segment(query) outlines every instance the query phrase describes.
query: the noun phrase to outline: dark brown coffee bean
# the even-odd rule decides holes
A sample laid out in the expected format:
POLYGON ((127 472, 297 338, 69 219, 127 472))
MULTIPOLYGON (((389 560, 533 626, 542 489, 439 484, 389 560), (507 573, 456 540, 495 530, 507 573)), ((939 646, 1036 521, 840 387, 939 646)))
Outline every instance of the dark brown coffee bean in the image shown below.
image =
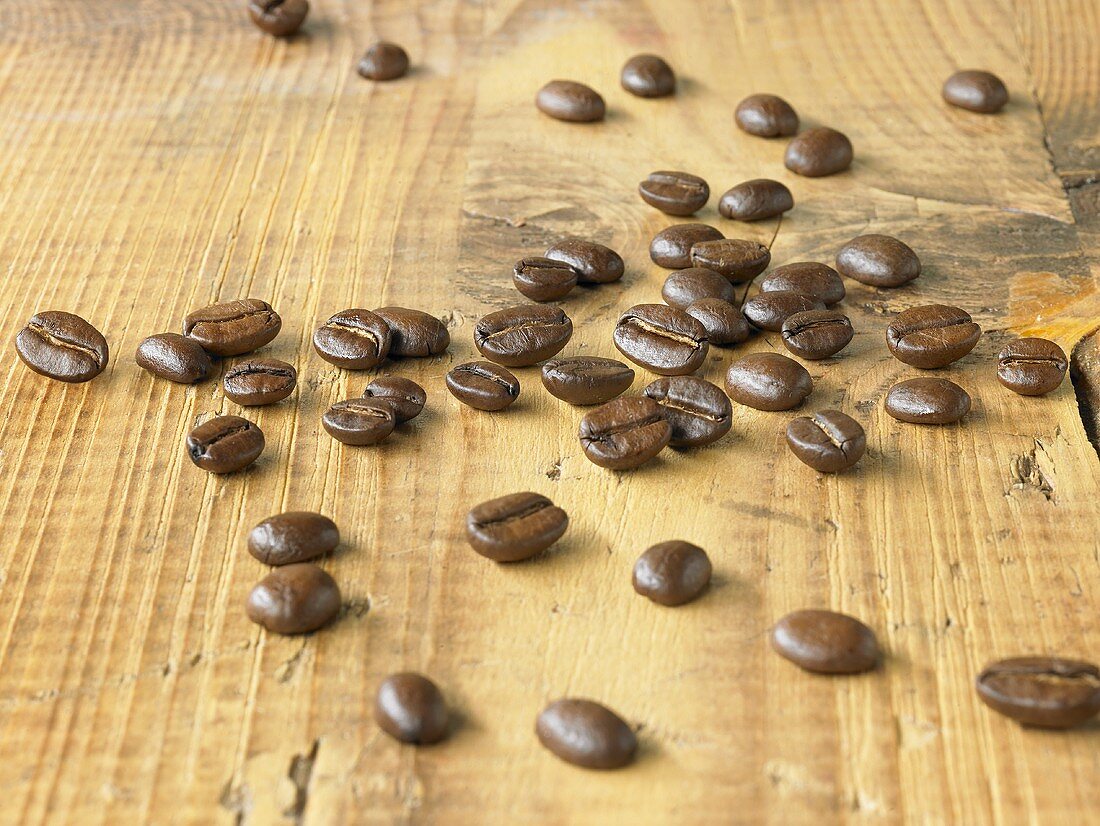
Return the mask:
POLYGON ((682 309, 698 300, 706 298, 717 298, 730 303, 736 299, 736 292, 732 284, 723 276, 715 271, 699 267, 692 267, 673 272, 667 277, 662 288, 662 297, 668 305, 682 309))
POLYGON ((989 707, 1025 725, 1050 728, 1064 729, 1081 725, 1100 712, 1100 669, 1093 663, 1054 657, 1022 657, 1002 660, 987 665, 976 679, 976 688, 980 699, 989 707))
POLYGON ((446 351, 450 343, 450 336, 446 326, 441 320, 423 311, 400 307, 383 307, 373 310, 374 314, 383 319, 390 331, 390 341, 388 356, 392 358, 425 358, 439 355, 446 351))
POLYGON ((750 281, 767 268, 771 258, 769 248, 757 242, 743 239, 721 239, 717 240, 698 242, 692 246, 690 257, 692 266, 707 268, 719 272, 735 284, 750 281))
POLYGON ((513 267, 513 284, 520 293, 532 300, 542 302, 559 300, 569 293, 577 284, 578 274, 569 264, 543 257, 530 257, 519 260, 513 267))
POLYGON ((703 223, 684 223, 673 225, 657 233, 653 238, 650 245, 650 256, 654 263, 666 268, 673 269, 689 268, 691 264, 690 252, 693 245, 698 242, 718 240, 724 237, 721 231, 703 223))
POLYGON ((709 349, 705 331, 700 323, 683 311, 666 305, 642 304, 631 308, 620 316, 614 331, 614 344, 626 357, 645 368, 662 375, 682 375, 692 373, 701 366, 709 349))
POLYGON ((309 4, 307 0, 249 0, 248 7, 250 18, 256 26, 266 33, 274 36, 283 37, 295 34, 301 27, 309 11, 309 4))
POLYGON ((964 417, 971 409, 971 398, 963 388, 951 381, 939 378, 921 377, 900 382, 891 387, 885 399, 885 409, 892 417, 903 422, 934 425, 955 423, 964 417))
POLYGON ((615 470, 623 470, 637 467, 653 458, 668 444, 671 437, 671 427, 661 406, 647 397, 622 397, 613 400, 586 414, 579 426, 579 438, 585 454, 590 461, 599 466, 615 470))
POLYGON ((484 502, 471 509, 466 518, 466 530, 468 543, 481 555, 498 562, 513 562, 527 559, 549 548, 563 535, 568 526, 568 515, 548 498, 539 494, 526 492, 508 495, 484 502))
POLYGON ((325 361, 346 369, 361 370, 372 369, 382 362, 390 351, 392 336, 391 328, 382 317, 368 310, 352 308, 336 313, 314 331, 313 348, 325 361))
POLYGON ((542 384, 553 396, 574 405, 587 405, 602 404, 618 396, 629 389, 635 377, 635 371, 625 364, 616 360, 596 357, 581 356, 551 359, 542 368, 542 384))
POLYGON ((843 300, 846 291, 842 279, 834 269, 824 264, 813 262, 796 262, 772 269, 760 282, 761 292, 791 291, 814 297, 828 305, 833 305, 843 300))
POLYGON ((669 96, 675 92, 676 82, 675 74, 667 62, 658 56, 650 54, 640 54, 628 59, 621 72, 621 86, 627 91, 642 98, 655 98, 669 96))
POLYGON ((477 322, 474 332, 475 345, 480 353, 489 360, 505 366, 529 366, 548 359, 558 353, 568 342, 572 335, 573 327, 571 320, 560 308, 533 304, 513 307, 488 314, 477 322))
POLYGON ((419 745, 435 744, 445 738, 449 727, 449 713, 443 696, 436 684, 426 677, 411 671, 389 675, 380 685, 375 698, 374 719, 382 730, 400 742, 419 745))
POLYGON ((212 367, 212 361, 209 355, 197 341, 177 333, 162 333, 150 336, 143 340, 136 351, 135 360, 138 365, 155 376, 174 382, 188 384, 201 381, 207 377, 212 367))
POLYGON ((900 287, 918 277, 921 272, 921 262, 912 249, 901 241, 890 236, 878 234, 869 234, 857 237, 843 246, 836 256, 837 268, 841 274, 867 285, 886 288, 900 287))
POLYGON ((581 239, 571 238, 559 242, 546 249, 545 258, 569 264, 577 273, 579 284, 601 284, 614 282, 622 278, 625 270, 624 262, 619 254, 607 246, 594 242, 581 239))
POLYGON ((281 328, 281 319, 266 301, 251 298, 213 304, 189 314, 184 318, 183 333, 198 342, 205 350, 213 355, 224 357, 245 354, 266 345, 277 336, 281 328))
POLYGON ((257 358, 238 363, 229 368, 223 377, 223 389, 228 398, 243 406, 261 406, 275 403, 288 397, 296 387, 297 374, 294 367, 280 360, 257 358))
POLYGON ((541 744, 557 757, 570 764, 591 769, 614 769, 624 767, 633 761, 637 746, 636 736, 627 724, 611 710, 591 699, 558 699, 537 716, 536 733, 541 744))
POLYGON ((284 635, 304 634, 318 629, 333 620, 340 611, 341 597, 338 585, 328 573, 312 563, 297 563, 276 568, 253 588, 247 601, 246 610, 249 619, 272 632, 284 635))
POLYGON ((887 328, 887 343, 892 354, 900 361, 922 369, 933 369, 947 365, 967 355, 975 346, 981 335, 981 329, 963 309, 946 305, 924 305, 906 310, 899 314, 887 328))
POLYGON ((788 317, 801 312, 826 309, 824 303, 813 297, 790 291, 773 291, 759 294, 745 303, 743 313, 750 323, 759 329, 775 332, 781 331, 788 317))
POLYGON ((732 422, 732 407, 729 399, 719 387, 698 377, 690 376, 674 376, 657 379, 645 388, 644 395, 656 401, 663 409, 671 428, 670 445, 674 447, 696 447, 706 445, 718 440, 730 430, 732 422))
POLYGON ((1002 80, 992 73, 979 70, 964 70, 955 73, 946 80, 942 89, 943 100, 952 105, 975 112, 988 114, 1000 111, 1008 101, 1008 91, 1002 80))
POLYGON ((641 197, 645 202, 667 214, 678 216, 684 216, 693 214, 704 206, 709 198, 710 191, 707 182, 698 176, 678 171, 655 171, 639 184, 638 190, 641 197))
POLYGON ((399 376, 384 376, 370 382, 363 391, 363 397, 373 401, 387 404, 393 409, 397 425, 415 418, 422 412, 426 402, 426 394, 423 388, 414 381, 399 376))
POLYGON ((753 353, 732 364, 727 373, 725 381, 727 393, 732 400, 755 409, 767 411, 780 411, 792 409, 800 405, 812 392, 813 384, 811 377, 803 366, 788 357, 773 353, 753 353))
POLYGON ((853 467, 864 454, 866 447, 866 436, 863 427, 855 420, 842 412, 834 410, 823 410, 810 417, 797 417, 790 422, 786 431, 786 438, 789 448, 803 462, 821 473, 834 473, 853 467))
POLYGON ((1000 384, 1019 394, 1027 396, 1043 395, 1057 388, 1063 380, 1068 366, 1068 360, 1062 348, 1052 341, 1040 338, 1022 338, 1006 345, 999 355, 997 373, 1000 384))
POLYGON ((584 84, 567 80, 554 80, 541 87, 536 98, 536 106, 543 113, 559 120, 571 122, 590 122, 599 121, 604 118, 606 109, 604 99, 595 91, 584 84))
POLYGON ((449 371, 446 377, 446 384, 450 392, 460 401, 476 409, 490 411, 503 410, 514 402, 520 393, 520 384, 514 375, 504 368, 490 362, 479 361, 461 364, 449 371))
POLYGON ((391 434, 396 424, 396 415, 394 407, 390 404, 370 398, 354 398, 336 403, 330 407, 322 417, 322 423, 326 431, 336 440, 348 445, 361 446, 378 444, 391 434))
POLYGON ((195 427, 186 438, 186 449, 192 462, 206 471, 217 474, 231 473, 242 469, 256 460, 263 451, 265 444, 264 434, 256 424, 237 416, 216 416, 195 427))
POLYGON ((875 668, 881 656, 877 640, 873 631, 859 620, 843 614, 824 610, 799 610, 786 615, 774 627, 771 634, 771 644, 777 653, 804 669, 812 672, 830 674, 848 674, 864 672, 875 668))
POLYGON ((384 81, 400 78, 407 73, 409 66, 409 59, 407 53, 400 45, 385 41, 378 41, 369 47, 357 65, 357 71, 362 77, 373 80, 384 81))
POLYGON ((712 565, 705 551, 696 545, 682 541, 666 541, 652 546, 641 555, 634 565, 632 581, 636 592, 659 604, 667 606, 678 606, 694 600, 706 589, 712 575, 712 565))
POLYGON ((108 345, 102 334, 81 317, 62 311, 45 311, 34 315, 17 335, 15 345, 20 359, 33 371, 53 379, 69 383, 80 383, 88 381, 100 374, 107 366, 109 359, 108 345))
POLYGON ((793 172, 808 177, 820 177, 835 174, 848 169, 853 159, 853 147, 847 136, 836 130, 826 127, 814 127, 794 137, 788 145, 784 158, 785 166, 793 172))
POLYGON ((733 304, 719 298, 705 298, 694 302, 685 308, 685 312, 697 320, 704 327, 710 345, 725 346, 744 342, 750 337, 751 328, 743 313, 733 304))
POLYGON ((329 518, 317 513, 305 511, 292 511, 271 516, 257 524, 249 534, 247 543, 250 554, 262 563, 277 566, 305 562, 333 551, 339 545, 340 537, 338 526, 329 518))
POLYGON ((784 345, 794 354, 810 360, 824 359, 833 356, 849 344, 854 334, 850 321, 844 314, 834 310, 810 310, 795 313, 787 317, 782 326, 782 336, 784 345))
POLYGON ((756 221, 777 216, 793 208, 794 204, 791 192, 783 183, 769 179, 753 179, 739 184, 726 191, 721 197, 718 206, 719 213, 727 218, 743 221, 756 221))
POLYGON ((777 96, 769 94, 754 94, 742 100, 738 105, 735 112, 736 123, 744 131, 753 135, 764 137, 791 136, 797 133, 799 126, 798 115, 788 102, 777 96))

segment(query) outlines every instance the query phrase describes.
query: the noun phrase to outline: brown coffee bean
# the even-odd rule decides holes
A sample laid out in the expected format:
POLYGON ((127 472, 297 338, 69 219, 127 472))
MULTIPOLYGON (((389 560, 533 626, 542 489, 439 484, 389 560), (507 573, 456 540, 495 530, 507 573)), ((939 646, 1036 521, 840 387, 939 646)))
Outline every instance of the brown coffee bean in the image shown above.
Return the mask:
POLYGON ((670 445, 674 447, 698 447, 713 443, 729 432, 732 422, 732 407, 729 399, 719 387, 698 377, 690 376, 660 377, 645 388, 644 395, 654 400, 663 408, 665 416, 671 427, 670 445))
POLYGON ((539 494, 526 492, 513 494, 486 501, 474 507, 467 515, 466 530, 468 543, 481 555, 498 562, 513 562, 527 559, 549 548, 563 535, 568 526, 568 515, 548 498, 539 494))
POLYGON ((1001 79, 995 75, 986 71, 976 70, 963 70, 951 75, 945 82, 942 89, 943 99, 951 105, 979 113, 995 113, 1001 110, 1008 101, 1008 91, 1001 79))
POLYGON ((108 345, 102 334, 81 317, 62 311, 44 311, 31 317, 27 324, 17 335, 15 345, 20 359, 34 372, 56 380, 71 383, 80 383, 88 381, 100 374, 107 366, 109 359, 108 345))
POLYGON ((718 240, 724 237, 721 231, 703 223, 684 223, 673 225, 657 233, 653 238, 650 245, 650 256, 654 263, 669 269, 683 269, 691 266, 690 252, 693 245, 698 242, 718 240))
POLYGON ((439 742, 447 736, 449 725, 449 714, 444 697, 434 682, 422 675, 410 672, 392 674, 382 681, 375 697, 374 712, 375 721, 383 731, 400 742, 418 745, 427 745, 439 742))
POLYGON ((643 397, 622 397, 613 400, 586 414, 580 424, 579 437, 585 456, 596 465, 613 470, 624 470, 637 467, 655 457, 670 441, 671 427, 661 406, 651 399, 643 397))
POLYGON ((756 221, 777 216, 793 208, 794 204, 791 192, 783 183, 769 179, 754 179, 740 183, 728 190, 722 195, 718 205, 719 213, 727 218, 743 221, 756 221))
POLYGON ((513 284, 520 293, 532 300, 542 302, 559 300, 569 293, 576 286, 578 278, 577 272, 569 264, 543 257, 528 257, 517 262, 513 269, 513 284))
POLYGON ((208 376, 212 368, 212 359, 199 343, 192 339, 177 333, 161 333, 148 337, 141 342, 135 354, 135 360, 138 365, 155 376, 174 382, 188 384, 201 381, 208 376))
POLYGON ((536 733, 541 744, 556 756, 568 763, 585 768, 606 770, 620 768, 632 762, 637 748, 636 736, 627 724, 611 710, 591 700, 570 698, 558 700, 547 707, 537 718, 536 733))
POLYGON ((636 592, 659 604, 667 606, 678 606, 693 601, 705 590, 711 579, 712 565, 705 551, 696 545, 682 541, 666 541, 652 546, 643 553, 634 564, 632 582, 636 592))
POLYGON ((450 343, 450 335, 443 321, 423 311, 401 307, 388 306, 375 309, 373 313, 384 321, 390 330, 390 343, 387 355, 391 358, 425 358, 437 356, 446 351, 450 343))
POLYGON ((276 566, 305 562, 333 551, 339 545, 340 537, 338 527, 331 519, 318 513, 303 511, 291 511, 268 517, 255 526, 249 534, 247 544, 250 554, 264 564, 276 566))
POLYGON ((708 341, 711 345, 724 346, 741 343, 747 340, 751 334, 751 328, 743 313, 733 304, 719 298, 705 298, 694 302, 685 308, 685 312, 697 320, 704 328, 708 341))
POLYGON ((873 631, 859 620, 843 614, 824 610, 799 610, 786 615, 773 628, 771 636, 772 647, 780 655, 804 669, 812 672, 830 674, 850 674, 868 671, 876 667, 881 655, 877 640, 873 631))
POLYGON ((475 345, 480 353, 489 360, 505 366, 529 366, 545 360, 557 354, 568 342, 572 335, 573 327, 571 320, 560 308, 533 304, 513 307, 488 314, 477 322, 474 332, 475 345))
POLYGON ((798 115, 788 102, 777 96, 769 94, 754 94, 742 100, 738 105, 735 112, 736 123, 742 130, 750 134, 763 137, 791 136, 797 133, 799 126, 798 115))
POLYGON ((186 446, 189 457, 194 464, 210 473, 225 474, 240 470, 254 462, 263 451, 265 444, 264 434, 256 424, 237 416, 216 416, 195 427, 187 437, 186 446))
POLYGON ((835 174, 848 169, 853 159, 853 147, 847 136, 836 130, 826 127, 816 127, 805 131, 792 139, 787 148, 784 161, 787 168, 795 173, 808 177, 820 177, 835 174))
POLYGON ((645 368, 662 375, 682 375, 692 373, 702 365, 709 347, 705 331, 700 323, 683 311, 665 305, 643 304, 634 306, 620 316, 613 334, 615 345, 627 358, 645 368))
POLYGON ((392 332, 387 322, 380 316, 368 310, 352 308, 336 313, 314 331, 313 348, 325 361, 346 369, 365 370, 374 368, 384 360, 390 351, 392 332))
POLYGON ((328 573, 312 563, 297 563, 278 567, 253 588, 247 601, 246 610, 249 619, 272 632, 284 635, 304 634, 318 629, 333 620, 340 611, 341 597, 338 585, 328 573))
POLYGON ((234 364, 228 369, 223 378, 223 389, 228 398, 243 406, 261 406, 275 403, 288 397, 296 387, 297 373, 292 365, 277 359, 256 358, 234 364))
POLYGON ((1065 352, 1054 342, 1040 338, 1022 338, 1006 345, 999 354, 997 373, 1000 384, 1021 395, 1034 396, 1049 393, 1060 385, 1066 373, 1068 362, 1065 352))
POLYGON ((301 27, 309 11, 309 4, 307 0, 249 0, 248 7, 250 18, 256 26, 266 33, 274 36, 285 37, 295 34, 301 27))
POLYGON ((769 248, 757 242, 743 239, 718 239, 720 240, 696 242, 692 247, 690 255, 692 266, 707 268, 719 272, 735 284, 750 281, 767 268, 771 258, 769 248))
POLYGON ((976 679, 976 688, 980 699, 989 707, 1025 725, 1049 728, 1063 729, 1081 725, 1100 712, 1100 669, 1093 663, 1054 657, 1021 657, 1002 660, 987 665, 976 679))
POLYGON ((781 331, 787 318, 797 313, 816 310, 825 310, 824 303, 813 297, 790 291, 773 291, 759 294, 745 303, 743 313, 750 323, 759 329, 775 332, 781 331))
POLYGON ((946 379, 927 377, 921 377, 900 382, 891 387, 886 397, 884 406, 888 414, 897 420, 910 423, 939 425, 955 423, 961 419, 971 410, 971 397, 962 387, 946 379))
POLYGON ((780 411, 792 409, 800 405, 812 392, 813 384, 811 377, 802 365, 787 357, 774 353, 753 353, 732 364, 727 373, 725 381, 727 394, 734 401, 755 409, 767 411, 780 411))
POLYGON ((944 305, 924 305, 906 310, 899 314, 887 328, 887 343, 892 354, 900 361, 922 369, 933 369, 945 366, 967 355, 975 346, 981 335, 981 328, 973 322, 970 315, 960 308, 944 305))
POLYGON ((707 183, 704 179, 688 173, 676 171, 658 171, 652 173, 639 184, 638 190, 641 197, 645 202, 667 214, 678 216, 684 216, 693 214, 704 206, 709 198, 710 191, 707 183))
POLYGON ((824 473, 834 473, 853 467, 864 454, 866 447, 866 436, 863 427, 848 415, 836 410, 823 410, 810 417, 797 417, 790 422, 786 431, 786 440, 791 451, 803 462, 815 470, 824 473))
POLYGON ((629 389, 635 377, 635 371, 628 366, 616 360, 596 357, 580 356, 552 359, 544 364, 541 374, 543 385, 553 396, 574 405, 587 405, 602 404, 620 395, 629 389))
POLYGON ((490 362, 479 361, 461 364, 449 371, 446 377, 447 388, 458 400, 476 409, 488 411, 499 411, 508 407, 518 398, 520 391, 520 384, 514 375, 504 368, 490 362))
POLYGON ((824 359, 832 356, 844 349, 852 340, 854 332, 848 317, 838 311, 832 310, 809 310, 795 313, 787 317, 782 326, 782 336, 784 345, 794 354, 810 360, 824 359))
POLYGON ((365 78, 378 81, 386 81, 402 77, 407 73, 409 66, 409 59, 407 53, 400 45, 385 41, 378 41, 369 47, 357 65, 357 70, 360 75, 365 78))
POLYGON ((554 80, 541 87, 536 98, 536 106, 543 113, 559 120, 570 122, 591 122, 603 120, 606 110, 604 99, 595 91, 584 84, 567 80, 554 80))
POLYGON ((630 58, 623 67, 621 74, 621 84, 624 90, 642 98, 655 98, 669 96, 675 92, 676 84, 675 74, 667 62, 658 56, 650 54, 639 54, 630 58))
POLYGON ((210 354, 223 357, 245 354, 266 345, 277 336, 281 328, 281 319, 266 301, 251 298, 213 304, 185 316, 182 332, 196 341, 210 354))
POLYGON ((726 277, 714 271, 700 267, 692 267, 673 272, 667 277, 662 288, 662 297, 668 305, 682 309, 698 300, 706 298, 717 298, 730 303, 736 299, 736 290, 726 277))
POLYGON ((814 262, 796 262, 772 269, 760 282, 761 292, 790 291, 814 297, 828 305, 833 305, 843 300, 846 291, 842 280, 837 272, 827 265, 814 262))
POLYGON ((393 409, 397 425, 415 418, 422 412, 426 402, 426 393, 420 385, 408 379, 396 376, 384 376, 370 382, 363 391, 363 397, 379 403, 387 404, 393 409))
POLYGON ((843 246, 836 256, 837 268, 841 274, 867 285, 886 288, 900 287, 918 277, 921 272, 921 262, 912 249, 901 241, 890 236, 878 234, 869 234, 857 237, 843 246))
POLYGON ((551 246, 546 250, 545 257, 552 260, 566 263, 577 272, 579 284, 602 284, 614 282, 622 278, 625 268, 623 260, 619 254, 607 246, 594 242, 570 237, 551 246))
POLYGON ((356 446, 372 445, 381 442, 392 433, 396 424, 396 415, 394 407, 388 403, 368 398, 353 398, 333 404, 322 417, 323 427, 333 438, 344 444, 356 446))

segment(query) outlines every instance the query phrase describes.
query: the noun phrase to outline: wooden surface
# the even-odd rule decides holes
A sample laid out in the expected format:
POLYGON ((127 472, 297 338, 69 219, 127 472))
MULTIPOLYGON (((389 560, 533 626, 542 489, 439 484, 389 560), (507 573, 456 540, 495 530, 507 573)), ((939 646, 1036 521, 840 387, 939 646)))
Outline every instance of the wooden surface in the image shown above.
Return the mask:
MULTIPOLYGON (((1047 399, 1018 398, 995 383, 995 354, 1014 334, 1044 334, 1070 350, 1100 324, 1100 6, 1093 0, 480 2, 317 0, 304 37, 277 43, 253 29, 236 0, 10 0, 0 6, 0 341, 0 754, 2 823, 554 823, 1085 822, 1100 810, 1100 724, 1067 734, 1026 731, 979 705, 970 684, 988 659, 1033 652, 1100 659, 1100 465, 1082 420, 1094 431, 1100 372, 1095 340, 1078 347, 1080 406, 1069 381, 1047 399), (856 472, 825 479, 796 462, 782 442, 788 416, 737 409, 732 434, 716 445, 617 476, 588 463, 574 436, 581 413, 549 397, 525 368, 521 401, 500 416, 464 409, 444 391, 444 372, 473 355, 472 324, 482 313, 517 302, 510 263, 570 233, 620 249, 629 269, 622 283, 574 293, 563 304, 577 326, 568 352, 613 355, 611 323, 630 304, 658 299, 663 273, 647 261, 647 240, 670 221, 636 198, 636 181, 657 168, 690 169, 721 191, 742 179, 771 175, 790 184, 797 203, 774 240, 774 261, 831 260, 840 244, 864 230, 898 234, 920 253, 926 273, 908 289, 882 292, 851 283, 845 307, 859 332, 839 359, 808 365, 817 385, 809 408, 839 406, 866 425, 870 449, 856 472), (292 400, 251 414, 268 435, 268 451, 249 473, 218 479, 191 466, 181 443, 198 418, 237 410, 214 381, 187 388, 152 379, 132 362, 135 345, 211 299, 268 298, 283 315, 283 333, 264 353, 298 364, 302 384, 292 400), (454 343, 444 358, 385 366, 428 387, 426 414, 379 448, 350 449, 333 442, 318 423, 329 403, 360 392, 369 377, 330 368, 308 346, 313 325, 336 310, 387 304, 421 307, 448 320, 454 343), (325 566, 339 581, 348 606, 335 626, 304 639, 269 636, 245 619, 241 601, 266 570, 244 551, 248 527, 280 509, 319 509, 338 520, 347 542, 325 566), (973 355, 944 371, 974 395, 974 412, 961 427, 923 428, 896 423, 881 410, 886 388, 912 372, 888 356, 883 334, 892 312, 932 300, 965 306, 987 331, 973 355), (889 656, 878 673, 839 680, 805 675, 769 651, 765 634, 779 615, 808 606, 854 613, 875 628, 889 656), (548 700, 567 694, 599 698, 640 728, 641 758, 630 770, 597 775, 562 764, 536 744, 533 718, 548 700), (571 530, 553 553, 525 565, 494 566, 463 543, 462 516, 474 502, 519 489, 545 492, 572 515, 571 530), (799 180, 782 169, 783 143, 750 138, 732 127, 735 102, 757 90, 784 94, 810 124, 830 124, 851 135, 858 160, 847 175, 799 180), (113 352, 108 372, 82 387, 51 383, 23 368, 9 342, 34 311, 77 311, 106 333, 113 352), (461 722, 446 744, 416 751, 383 737, 369 717, 373 690, 387 672, 423 670, 442 685, 461 722), (716 569, 714 588, 697 603, 674 611, 649 604, 630 589, 631 563, 651 542, 683 537, 708 548, 716 569), (554 76, 588 81, 607 97, 610 115, 601 126, 554 123, 533 109, 535 89, 554 76), (1012 103, 996 118, 947 109, 938 98, 942 79, 961 67, 990 68, 1008 82, 1012 103), (683 80, 675 99, 645 102, 617 88, 620 64, 639 50, 666 55, 683 80), (355 58, 378 35, 406 45, 417 68, 400 82, 373 85, 354 75, 355 58)), ((714 200, 699 216, 731 235, 769 240, 776 224, 738 225, 717 217, 714 200)), ((736 354, 779 346, 770 336, 710 356, 704 374, 717 382, 736 354)))

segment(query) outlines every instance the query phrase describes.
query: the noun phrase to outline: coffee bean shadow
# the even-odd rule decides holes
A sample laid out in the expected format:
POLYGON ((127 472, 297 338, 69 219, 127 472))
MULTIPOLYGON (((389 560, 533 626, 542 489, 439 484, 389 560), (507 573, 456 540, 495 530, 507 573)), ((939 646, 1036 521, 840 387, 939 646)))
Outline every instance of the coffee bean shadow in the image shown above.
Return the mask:
POLYGON ((549 564, 561 556, 574 554, 580 551, 576 546, 580 539, 567 534, 545 550, 527 559, 514 563, 499 563, 503 566, 520 565, 536 567, 545 564, 549 564))
POLYGON ((695 97, 706 92, 709 88, 706 84, 693 77, 678 76, 677 81, 675 94, 664 100, 672 102, 678 97, 690 98, 695 97))
POLYGON ((659 744, 650 738, 646 737, 644 727, 640 726, 635 728, 635 732, 637 739, 637 747, 634 759, 634 764, 644 763, 660 758, 662 749, 659 744))
POLYGON ((611 123, 626 122, 636 119, 628 112, 619 108, 611 107, 606 110, 604 120, 611 123))

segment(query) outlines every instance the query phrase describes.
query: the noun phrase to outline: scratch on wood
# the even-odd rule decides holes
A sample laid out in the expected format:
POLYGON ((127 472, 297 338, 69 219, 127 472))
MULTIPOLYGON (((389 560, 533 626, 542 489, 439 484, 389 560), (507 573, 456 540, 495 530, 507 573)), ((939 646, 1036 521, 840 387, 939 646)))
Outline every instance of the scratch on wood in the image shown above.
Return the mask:
POLYGON ((302 823, 305 810, 308 802, 309 786, 310 780, 317 756, 320 744, 320 739, 314 741, 308 755, 295 755, 292 759, 288 772, 288 776, 294 786, 295 794, 293 804, 283 813, 297 824, 302 823))
POLYGON ((1041 493, 1047 501, 1055 503, 1054 494, 1054 488, 1051 482, 1043 472, 1037 459, 1037 451, 1045 450, 1041 442, 1035 439, 1035 445, 1029 453, 1012 457, 1010 461, 1010 476, 1012 480, 1012 490, 1028 490, 1041 493))

